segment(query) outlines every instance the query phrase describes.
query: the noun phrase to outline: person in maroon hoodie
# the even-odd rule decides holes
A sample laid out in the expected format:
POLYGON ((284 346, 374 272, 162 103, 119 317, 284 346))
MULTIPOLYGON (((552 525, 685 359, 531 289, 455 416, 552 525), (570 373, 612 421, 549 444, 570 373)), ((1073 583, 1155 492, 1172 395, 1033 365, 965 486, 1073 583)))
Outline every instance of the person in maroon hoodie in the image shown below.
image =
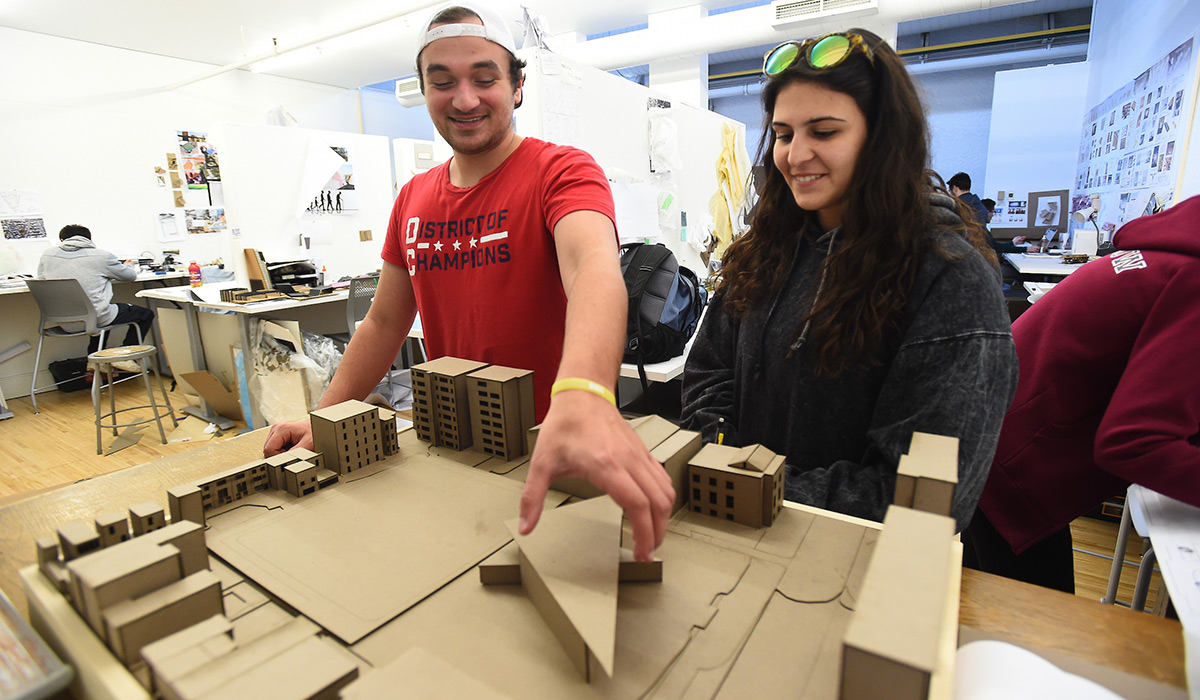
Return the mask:
POLYGON ((1200 195, 1156 215, 1136 219, 1119 230, 1114 240, 1117 252, 1084 265, 1040 299, 1012 325, 1021 370, 1016 395, 1006 415, 991 470, 972 522, 964 533, 965 566, 1069 592, 1075 591, 1070 522, 1135 483, 1200 507, 1200 373, 1195 366, 1200 353, 1200 195))

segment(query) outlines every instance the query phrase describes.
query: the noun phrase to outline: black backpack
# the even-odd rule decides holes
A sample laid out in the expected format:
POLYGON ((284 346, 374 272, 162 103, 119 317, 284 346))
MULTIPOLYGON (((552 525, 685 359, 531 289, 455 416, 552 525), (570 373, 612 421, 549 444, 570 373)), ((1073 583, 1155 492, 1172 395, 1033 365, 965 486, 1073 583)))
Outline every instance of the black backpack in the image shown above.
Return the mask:
POLYGON ((673 253, 661 244, 632 243, 621 246, 621 267, 629 298, 624 362, 637 363, 643 390, 648 386, 644 365, 667 360, 682 354, 686 344, 695 331, 708 294, 692 270, 679 265, 673 253))

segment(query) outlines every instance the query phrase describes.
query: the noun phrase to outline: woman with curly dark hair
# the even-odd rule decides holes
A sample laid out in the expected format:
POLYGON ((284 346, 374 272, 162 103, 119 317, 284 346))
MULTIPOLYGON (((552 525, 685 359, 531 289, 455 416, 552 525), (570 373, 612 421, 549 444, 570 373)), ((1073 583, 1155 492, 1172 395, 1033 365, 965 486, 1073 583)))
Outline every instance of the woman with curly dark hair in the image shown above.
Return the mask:
POLYGON ((991 462, 1003 416, 1016 388, 1017 368, 1009 320, 1001 294, 996 259, 972 217, 929 175, 927 127, 919 97, 900 57, 877 35, 858 29, 777 47, 764 59, 766 129, 758 153, 766 174, 750 231, 727 248, 715 297, 689 356, 683 380, 683 424, 732 446, 760 443, 787 457, 787 499, 880 521, 893 497, 898 462, 916 430, 959 438, 959 478, 951 512, 961 530, 971 518, 991 462))

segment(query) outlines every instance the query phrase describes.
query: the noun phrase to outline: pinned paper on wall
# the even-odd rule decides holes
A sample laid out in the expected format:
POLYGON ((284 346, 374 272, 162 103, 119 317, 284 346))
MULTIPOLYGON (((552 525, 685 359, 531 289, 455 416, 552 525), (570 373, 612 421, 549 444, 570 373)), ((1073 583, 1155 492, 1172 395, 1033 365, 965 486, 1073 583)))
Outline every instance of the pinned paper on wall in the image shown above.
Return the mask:
POLYGON ((5 240, 17 240, 43 238, 47 237, 40 200, 36 192, 32 190, 11 189, 13 190, 0 190, 0 228, 2 228, 5 240))
POLYGON ((173 212, 158 214, 157 240, 160 242, 174 242, 182 240, 186 237, 180 223, 179 217, 173 212))
POLYGON ((358 204, 353 175, 353 166, 348 148, 329 145, 316 138, 311 138, 308 144, 297 203, 297 216, 328 214, 358 211, 358 204))
POLYGON ((619 238, 622 243, 658 239, 660 235, 658 213, 658 190, 650 184, 643 182, 609 181, 614 200, 619 238))

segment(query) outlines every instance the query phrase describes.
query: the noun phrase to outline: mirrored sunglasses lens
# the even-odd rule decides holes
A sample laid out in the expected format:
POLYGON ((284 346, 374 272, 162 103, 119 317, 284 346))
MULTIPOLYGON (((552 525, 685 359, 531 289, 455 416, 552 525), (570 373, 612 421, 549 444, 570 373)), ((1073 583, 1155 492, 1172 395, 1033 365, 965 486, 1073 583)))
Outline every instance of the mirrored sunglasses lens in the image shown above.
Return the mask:
POLYGON ((769 75, 774 75, 784 70, 794 62, 799 52, 799 48, 794 44, 785 44, 775 49, 768 57, 765 62, 764 72, 769 75))
POLYGON ((809 58, 810 64, 816 68, 825 68, 835 65, 845 57, 851 48, 850 40, 846 37, 839 35, 832 35, 820 41, 812 47, 809 58))

